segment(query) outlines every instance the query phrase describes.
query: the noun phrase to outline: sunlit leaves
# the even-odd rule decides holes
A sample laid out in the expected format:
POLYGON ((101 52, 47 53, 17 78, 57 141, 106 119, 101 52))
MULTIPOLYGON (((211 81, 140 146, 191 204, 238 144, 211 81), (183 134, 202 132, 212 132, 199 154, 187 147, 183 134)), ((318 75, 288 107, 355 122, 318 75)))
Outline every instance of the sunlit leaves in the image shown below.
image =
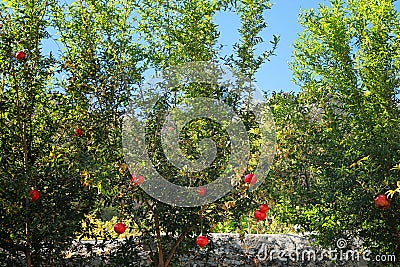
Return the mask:
MULTIPOLYGON (((303 203, 320 203, 315 206, 306 205, 302 211, 318 208, 325 209, 319 218, 327 220, 324 225, 304 217, 303 223, 320 232, 320 237, 328 246, 335 235, 345 230, 356 233, 367 242, 379 242, 379 249, 393 252, 390 246, 398 246, 399 242, 388 240, 385 236, 398 235, 398 199, 393 198, 390 210, 383 215, 373 209, 372 200, 377 194, 383 193, 394 186, 399 177, 391 169, 400 159, 398 139, 400 135, 398 126, 399 122, 398 94, 399 86, 399 43, 400 23, 392 1, 377 1, 373 3, 365 1, 344 1, 336 0, 331 2, 331 6, 321 4, 318 10, 305 10, 300 17, 300 22, 305 28, 295 43, 294 60, 292 67, 296 83, 302 86, 302 105, 313 105, 318 109, 309 109, 310 113, 319 113, 318 120, 309 122, 309 127, 316 131, 304 131, 300 125, 301 121, 294 120, 297 139, 293 146, 301 146, 300 152, 312 147, 307 165, 311 172, 309 194, 304 194, 303 203), (340 220, 341 226, 336 225, 340 220)), ((300 173, 304 170, 293 165, 294 173, 300 173)))

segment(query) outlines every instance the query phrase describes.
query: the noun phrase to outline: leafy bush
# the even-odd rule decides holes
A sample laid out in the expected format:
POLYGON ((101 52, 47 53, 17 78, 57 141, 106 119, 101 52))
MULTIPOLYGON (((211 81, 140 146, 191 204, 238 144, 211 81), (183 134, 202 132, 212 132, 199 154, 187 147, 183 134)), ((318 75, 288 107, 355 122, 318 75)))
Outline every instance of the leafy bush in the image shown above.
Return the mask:
POLYGON ((334 247, 336 239, 348 237, 349 243, 360 237, 364 247, 370 249, 376 254, 392 254, 399 258, 400 244, 399 197, 394 195, 388 210, 381 210, 375 207, 373 198, 394 188, 398 179, 398 174, 393 168, 399 161, 399 101, 398 97, 399 81, 399 35, 400 23, 392 1, 380 1, 372 3, 365 1, 331 1, 331 6, 321 5, 318 10, 305 10, 299 19, 305 29, 296 42, 292 67, 296 82, 303 88, 300 94, 275 94, 271 100, 277 127, 278 155, 272 176, 277 182, 279 208, 283 219, 302 226, 303 230, 317 232, 317 240, 327 246, 334 247))
MULTIPOLYGON (((264 197, 260 194, 254 199, 248 187, 242 184, 226 197, 211 205, 195 208, 172 207, 151 198, 131 182, 131 176, 122 154, 122 117, 127 111, 132 95, 141 86, 145 70, 151 67, 161 71, 170 66, 191 61, 217 61, 219 55, 216 47, 218 32, 213 20, 217 11, 229 9, 241 16, 242 24, 242 40, 235 45, 235 55, 226 58, 228 65, 253 79, 258 67, 273 54, 279 39, 275 36, 271 49, 257 56, 255 46, 261 42, 260 31, 266 27, 262 12, 270 8, 268 1, 217 1, 114 1, 108 2, 78 1, 67 4, 54 1, 38 1, 30 3, 23 1, 0 2, 0 46, 1 100, 0 205, 2 227, 0 231, 0 259, 7 265, 56 266, 65 264, 64 253, 77 236, 81 239, 114 239, 116 235, 99 227, 98 220, 104 216, 113 221, 130 222, 130 231, 138 234, 139 242, 128 237, 126 245, 114 255, 121 255, 132 245, 150 248, 152 260, 159 266, 172 265, 175 253, 182 253, 195 245, 194 240, 185 238, 204 232, 219 221, 231 219, 237 228, 240 224, 243 212, 256 209, 264 197), (28 196, 31 189, 39 190, 40 198, 32 202, 28 196), (43 43, 56 44, 49 55, 44 54, 43 43), (26 53, 26 58, 17 59, 14 54, 20 50, 26 53), (114 207, 115 211, 107 212, 108 207, 114 207)), ((183 148, 189 157, 197 158, 200 138, 208 137, 207 131, 218 129, 216 124, 206 120, 199 120, 190 125, 183 148), (200 126, 200 132, 196 130, 193 126, 200 126)), ((186 96, 214 96, 222 98, 228 94, 224 88, 194 85, 189 87, 186 96)), ((159 142, 157 127, 162 120, 148 123, 148 141, 159 142)), ((166 162, 160 147, 155 146, 151 152, 156 165, 166 162)), ((158 170, 177 183, 182 182, 173 170, 165 167, 158 170)), ((216 169, 203 177, 202 183, 211 182, 220 170, 216 169)), ((249 131, 254 127, 251 114, 242 114, 249 131)), ((222 131, 214 131, 215 136, 226 142, 226 134, 222 131)), ((253 133, 253 151, 257 150, 257 134, 253 133)), ((224 164, 226 155, 222 151, 218 167, 224 164)), ((114 264, 127 263, 132 253, 128 257, 114 264)), ((88 259, 75 259, 77 264, 83 264, 88 259)), ((108 222, 104 228, 112 227, 108 222)))

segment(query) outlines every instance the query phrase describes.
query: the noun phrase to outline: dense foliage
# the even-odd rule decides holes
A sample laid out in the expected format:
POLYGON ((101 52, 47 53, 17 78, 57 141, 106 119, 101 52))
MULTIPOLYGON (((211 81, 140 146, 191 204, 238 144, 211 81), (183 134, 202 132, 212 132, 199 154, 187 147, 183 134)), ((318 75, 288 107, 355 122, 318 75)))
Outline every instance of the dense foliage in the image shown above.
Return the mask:
POLYGON ((278 152, 273 177, 283 179, 276 182, 281 200, 280 208, 285 219, 301 225, 303 230, 317 233, 317 239, 327 246, 335 247, 335 240, 345 238, 351 241, 360 238, 364 246, 377 254, 394 254, 399 258, 400 244, 400 220, 398 195, 393 195, 389 208, 384 210, 375 207, 373 198, 396 188, 399 175, 397 168, 400 158, 399 135, 399 94, 400 42, 400 24, 398 12, 394 10, 393 1, 330 1, 331 6, 321 4, 318 10, 306 10, 301 14, 300 21, 304 29, 295 44, 293 70, 295 81, 303 88, 299 95, 287 94, 275 94, 271 100, 278 129, 278 152))
MULTIPOLYGON (((274 51, 279 38, 273 39, 271 51, 258 55, 254 48, 263 41, 259 34, 266 26, 263 15, 270 5, 264 1, 211 2, 207 1, 120 1, 95 2, 77 1, 66 4, 52 1, 3 1, 0 5, 1 45, 0 56, 1 100, 0 205, 1 209, 0 252, 1 262, 8 266, 19 266, 23 260, 27 266, 64 266, 64 253, 75 238, 113 238, 109 233, 99 234, 91 218, 95 217, 107 220, 115 216, 131 227, 127 230, 140 236, 137 240, 129 239, 126 246, 108 264, 130 264, 135 254, 131 246, 143 246, 151 251, 151 259, 158 267, 172 264, 174 254, 195 245, 194 238, 184 241, 186 237, 203 232, 227 218, 234 218, 239 223, 243 213, 259 205, 244 185, 221 201, 205 207, 187 209, 168 206, 152 199, 131 181, 131 175, 123 157, 121 145, 122 116, 129 105, 130 98, 142 83, 145 69, 162 70, 169 66, 185 62, 219 60, 218 35, 217 25, 213 22, 216 12, 226 10, 239 14, 242 20, 241 39, 235 46, 236 53, 225 60, 236 70, 251 69, 251 79, 259 67, 274 51), (30 194, 31 189, 39 190, 40 198, 31 201, 30 194), (49 53, 42 48, 50 43, 54 45, 49 53)), ((186 130, 186 145, 181 146, 188 156, 198 153, 192 147, 212 129, 217 130, 216 124, 206 120, 200 120, 186 130)), ((222 88, 197 85, 188 88, 186 96, 223 96, 222 88)), ((162 120, 148 123, 148 140, 158 144, 157 130, 162 120)), ((160 146, 151 150, 155 166, 166 162, 160 146)), ((160 171, 173 182, 179 183, 180 179, 173 168, 163 167, 160 171)), ((218 170, 199 179, 200 184, 213 180, 218 170)), ((226 141, 223 131, 215 135, 226 141)))
MULTIPOLYGON (((245 233, 263 231, 274 226, 264 222, 257 223, 252 214, 262 202, 270 204, 270 212, 283 224, 299 224, 302 230, 314 233, 321 244, 333 247, 335 239, 346 238, 349 243, 357 237, 376 254, 394 254, 400 259, 399 182, 399 115, 400 22, 392 1, 334 0, 316 10, 305 10, 299 18, 304 30, 296 42, 292 66, 295 82, 301 86, 301 93, 273 93, 269 99, 277 130, 276 159, 268 179, 254 192, 239 176, 237 184, 229 194, 214 203, 196 208, 173 207, 153 199, 131 180, 132 176, 122 154, 122 118, 129 108, 130 102, 148 76, 148 70, 162 71, 171 66, 194 61, 222 62, 253 82, 258 68, 274 54, 279 38, 274 35, 268 47, 263 46, 262 30, 266 28, 265 15, 271 4, 264 0, 220 1, 196 0, 181 1, 127 0, 58 2, 37 0, 33 1, 1 1, 0 9, 0 266, 64 266, 67 260, 78 266, 88 262, 86 258, 66 259, 65 254, 75 238, 115 240, 116 234, 99 230, 93 218, 104 221, 123 222, 128 226, 126 243, 104 260, 104 265, 131 266, 139 247, 150 251, 149 259, 155 266, 177 266, 175 256, 195 247, 196 236, 220 229, 245 233), (240 39, 234 45, 232 55, 222 55, 215 15, 226 10, 241 18, 240 39), (380 209, 374 206, 374 197, 388 192, 391 199, 389 209, 380 209), (41 195, 34 202, 29 193, 34 188, 41 195)), ((171 182, 181 185, 201 186, 214 180, 221 172, 229 158, 229 135, 212 120, 204 118, 191 121, 181 134, 180 148, 188 158, 197 158, 200 154, 200 140, 211 137, 219 148, 213 168, 195 174, 178 169, 169 163, 161 145, 160 130, 166 111, 192 97, 212 97, 223 101, 240 115, 246 127, 251 146, 246 172, 253 172, 258 160, 260 133, 252 113, 241 110, 238 97, 222 87, 197 83, 175 88, 155 107, 153 117, 145 126, 148 153, 158 172, 171 182)))

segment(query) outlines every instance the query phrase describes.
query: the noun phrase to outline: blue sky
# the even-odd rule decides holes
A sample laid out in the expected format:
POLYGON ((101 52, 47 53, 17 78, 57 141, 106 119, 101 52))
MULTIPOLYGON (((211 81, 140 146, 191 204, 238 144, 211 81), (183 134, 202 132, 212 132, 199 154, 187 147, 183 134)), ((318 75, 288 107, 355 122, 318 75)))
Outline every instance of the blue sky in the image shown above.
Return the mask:
MULTIPOLYGON (((327 3, 330 1, 324 0, 275 0, 271 9, 266 12, 265 15, 268 28, 261 33, 266 43, 267 48, 269 48, 269 42, 272 38, 273 34, 280 36, 280 41, 276 52, 276 56, 271 57, 269 62, 264 63, 256 75, 257 85, 262 90, 270 93, 273 91, 299 91, 299 87, 292 83, 292 74, 287 64, 291 59, 293 48, 292 46, 297 37, 297 34, 301 32, 302 28, 298 22, 298 16, 301 10, 318 7, 318 3, 327 3)), ((219 26, 220 36, 219 43, 224 44, 223 54, 228 54, 232 53, 232 47, 234 43, 238 41, 240 37, 237 30, 240 26, 240 21, 238 17, 231 12, 219 12, 216 18, 216 22, 219 26)), ((52 51, 55 52, 54 41, 44 42, 44 52, 52 51)), ((400 11, 400 2, 395 2, 396 10, 400 11)), ((154 72, 149 71, 150 75, 154 72)))
MULTIPOLYGON (((258 86, 261 90, 269 92, 276 91, 299 91, 299 87, 292 83, 292 74, 288 67, 288 63, 291 59, 293 49, 292 45, 297 37, 297 33, 301 32, 302 28, 298 23, 298 16, 302 9, 313 8, 317 8, 319 3, 327 3, 327 1, 305 0, 276 0, 273 4, 272 8, 266 12, 266 19, 268 27, 262 34, 265 41, 269 42, 273 34, 280 35, 280 42, 276 52, 276 56, 272 57, 270 62, 266 62, 257 73, 256 77, 258 86)), ((240 27, 239 18, 228 12, 217 14, 216 22, 219 26, 220 34, 220 43, 230 45, 224 49, 226 53, 232 50, 228 48, 240 37, 236 29, 240 27)), ((398 11, 400 10, 400 2, 396 2, 395 6, 398 11)))

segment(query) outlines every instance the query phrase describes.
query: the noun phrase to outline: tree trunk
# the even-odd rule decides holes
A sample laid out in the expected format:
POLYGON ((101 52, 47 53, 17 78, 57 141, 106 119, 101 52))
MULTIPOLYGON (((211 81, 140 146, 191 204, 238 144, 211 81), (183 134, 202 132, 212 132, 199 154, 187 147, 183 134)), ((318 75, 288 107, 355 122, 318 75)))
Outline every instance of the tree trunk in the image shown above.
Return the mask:
MULTIPOLYGON (((30 239, 28 236, 27 239, 26 244, 27 242, 27 247, 25 253, 25 258, 27 267, 31 267, 33 266, 32 263, 32 257, 31 248, 30 239)), ((28 224, 26 224, 27 230, 28 232, 28 224)))
POLYGON ((171 262, 175 252, 179 245, 184 239, 186 235, 192 231, 195 227, 195 224, 188 229, 188 230, 181 234, 170 251, 168 257, 165 262, 165 267, 167 267, 169 266, 171 262))
POLYGON ((165 267, 164 262, 162 246, 161 233, 159 221, 158 215, 153 210, 154 217, 155 227, 158 246, 158 267, 165 267))

